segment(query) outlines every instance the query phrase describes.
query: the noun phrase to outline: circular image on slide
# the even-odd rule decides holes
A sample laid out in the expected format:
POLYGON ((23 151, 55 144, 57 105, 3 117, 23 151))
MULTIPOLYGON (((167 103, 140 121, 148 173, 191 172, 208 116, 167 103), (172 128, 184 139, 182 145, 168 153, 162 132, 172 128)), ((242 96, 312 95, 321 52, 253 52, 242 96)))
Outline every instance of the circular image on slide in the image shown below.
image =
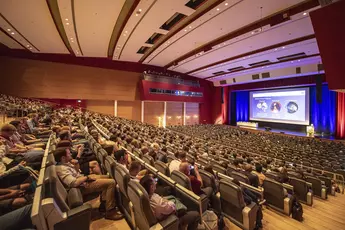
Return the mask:
POLYGON ((287 112, 291 114, 292 114, 298 111, 298 104, 294 102, 290 101, 287 105, 286 108, 287 106, 287 112))
POLYGON ((261 110, 265 112, 267 110, 267 106, 268 107, 266 102, 265 101, 257 103, 257 107, 260 111, 261 110))
POLYGON ((281 108, 281 104, 278 102, 272 102, 271 107, 270 108, 272 112, 276 113, 280 112, 281 108))

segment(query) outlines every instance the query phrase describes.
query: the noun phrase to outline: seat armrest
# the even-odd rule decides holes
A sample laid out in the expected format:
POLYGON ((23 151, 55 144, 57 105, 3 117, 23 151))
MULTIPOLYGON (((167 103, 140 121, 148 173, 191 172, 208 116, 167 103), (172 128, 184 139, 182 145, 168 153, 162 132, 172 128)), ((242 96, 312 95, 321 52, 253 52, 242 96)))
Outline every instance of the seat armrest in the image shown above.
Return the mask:
POLYGON ((321 198, 326 200, 327 198, 327 190, 328 190, 326 186, 322 185, 321 190, 321 198))
POLYGON ((284 213, 289 216, 291 213, 292 203, 292 199, 288 198, 290 197, 285 197, 287 198, 284 198, 284 213))
POLYGON ((54 230, 79 229, 77 230, 89 230, 91 221, 91 214, 92 208, 90 204, 87 204, 83 205, 68 211, 67 214, 67 219, 54 225, 54 230))
POLYGON ((76 188, 73 188, 69 190, 67 199, 70 209, 74 209, 75 208, 83 205, 83 197, 81 193, 80 189, 76 188))
POLYGON ((313 204, 313 194, 310 190, 307 194, 307 205, 308 205, 312 206, 313 204))
POLYGON ((242 211, 243 221, 243 226, 245 230, 249 230, 254 229, 256 222, 257 213, 258 209, 258 205, 256 203, 252 202, 251 204, 244 207, 242 211))
POLYGON ((209 200, 205 194, 201 194, 203 195, 200 195, 200 197, 202 208, 202 212, 206 211, 208 207, 209 203, 209 200))
POLYGON ((172 229, 170 230, 177 229, 178 229, 179 224, 179 220, 176 215, 172 214, 171 216, 170 214, 167 218, 160 222, 159 223, 163 228, 165 230, 172 229))

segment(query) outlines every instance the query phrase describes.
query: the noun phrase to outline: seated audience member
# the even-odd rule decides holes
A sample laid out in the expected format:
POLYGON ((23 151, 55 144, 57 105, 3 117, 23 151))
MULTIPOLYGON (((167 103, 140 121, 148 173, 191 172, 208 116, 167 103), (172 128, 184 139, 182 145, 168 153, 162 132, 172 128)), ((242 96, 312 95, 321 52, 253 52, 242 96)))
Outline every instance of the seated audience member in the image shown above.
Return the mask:
POLYGON ((129 174, 132 180, 135 180, 139 182, 141 178, 145 176, 147 174, 147 170, 141 170, 141 166, 140 162, 136 161, 132 161, 129 167, 129 174))
POLYGON ((0 191, 0 216, 17 209, 26 205, 32 201, 30 194, 33 192, 31 186, 30 188, 30 183, 26 183, 18 185, 17 185, 7 188, 1 188, 0 191))
POLYGON ((177 154, 177 158, 179 159, 175 160, 172 160, 169 165, 169 169, 171 173, 175 170, 179 171, 181 162, 185 162, 187 161, 186 157, 186 153, 184 152, 178 152, 177 154))
MULTIPOLYGON (((140 183, 146 191, 149 197, 151 209, 158 221, 161 221, 171 214, 176 214, 176 208, 175 203, 166 199, 155 193, 156 189, 156 182, 151 175, 145 175, 140 181, 140 183)), ((182 216, 178 216, 180 223, 180 229, 184 229, 188 225, 187 230, 193 230, 197 229, 200 216, 198 212, 194 211, 189 211, 182 216)))
POLYGON ((0 229, 3 230, 10 230, 35 229, 32 223, 31 217, 31 213, 32 205, 30 204, 13 211, 10 212, 4 215, 0 216, 0 224, 1 222, 0 229))
POLYGON ((105 138, 100 135, 96 129, 94 129, 90 131, 90 135, 100 144, 102 145, 105 144, 106 140, 105 138))
POLYGON ((261 164, 256 164, 256 170, 254 172, 258 177, 259 181, 259 185, 262 186, 264 181, 266 178, 266 177, 262 172, 263 169, 261 164))
POLYGON ((123 215, 116 210, 115 191, 115 181, 107 176, 91 174, 92 175, 84 176, 82 175, 71 161, 73 160, 69 149, 68 148, 64 149, 57 149, 54 153, 55 159, 58 163, 56 172, 63 183, 67 188, 80 188, 83 194, 89 194, 97 192, 102 192, 102 198, 106 205, 106 212, 105 219, 117 220, 123 218, 123 215))
POLYGON ((259 185, 259 181, 258 176, 252 173, 252 167, 253 169, 252 165, 248 164, 246 166, 245 164, 245 169, 244 173, 248 178, 251 186, 258 187, 259 185))
POLYGON ((124 167, 127 171, 127 173, 129 173, 128 168, 129 159, 128 158, 128 154, 124 149, 120 149, 122 150, 119 150, 114 153, 114 157, 117 162, 118 163, 124 166, 124 167))
POLYGON ((259 207, 258 212, 257 210, 256 226, 255 230, 256 229, 262 228, 262 222, 263 216, 262 209, 258 202, 257 196, 252 192, 246 188, 242 187, 237 179, 235 179, 231 182, 237 185, 241 188, 244 200, 246 204, 246 205, 250 205, 252 202, 256 203, 259 207))
POLYGON ((233 163, 236 168, 236 171, 243 171, 243 169, 241 167, 239 160, 236 158, 233 163))
POLYGON ((16 130, 14 126, 9 124, 6 124, 1 127, 0 132, 0 140, 2 140, 7 146, 9 150, 8 152, 14 156, 23 156, 24 160, 31 163, 32 162, 36 162, 40 163, 43 157, 44 151, 42 150, 36 150, 30 147, 18 147, 12 139, 12 137, 14 134, 16 130))
POLYGON ((197 165, 194 166, 194 171, 193 169, 195 176, 191 174, 191 166, 190 164, 186 162, 182 162, 179 167, 179 171, 183 173, 187 176, 189 177, 191 184, 192 190, 196 195, 200 195, 205 194, 209 199, 213 193, 213 189, 210 187, 203 188, 203 182, 201 177, 199 173, 197 165))
POLYGON ((288 172, 287 174, 287 169, 285 167, 281 167, 277 170, 279 170, 278 175, 278 182, 283 183, 288 183, 289 181, 288 172))
POLYGON ((27 145, 31 147, 38 147, 42 148, 46 145, 40 141, 42 140, 40 139, 36 139, 26 140, 25 135, 24 137, 21 133, 21 122, 16 120, 13 121, 11 121, 10 124, 14 126, 16 129, 16 130, 13 136, 11 137, 16 144, 25 147, 25 145, 27 145))

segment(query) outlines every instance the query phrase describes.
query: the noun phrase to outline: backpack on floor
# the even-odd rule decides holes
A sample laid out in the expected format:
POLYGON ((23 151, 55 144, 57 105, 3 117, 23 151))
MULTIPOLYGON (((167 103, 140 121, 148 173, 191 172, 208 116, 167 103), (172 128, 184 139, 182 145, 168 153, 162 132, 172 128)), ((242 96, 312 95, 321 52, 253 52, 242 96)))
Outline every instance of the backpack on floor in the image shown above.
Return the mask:
POLYGON ((301 204, 297 201, 297 199, 293 202, 292 209, 292 218, 297 220, 299 221, 303 221, 303 208, 301 204))

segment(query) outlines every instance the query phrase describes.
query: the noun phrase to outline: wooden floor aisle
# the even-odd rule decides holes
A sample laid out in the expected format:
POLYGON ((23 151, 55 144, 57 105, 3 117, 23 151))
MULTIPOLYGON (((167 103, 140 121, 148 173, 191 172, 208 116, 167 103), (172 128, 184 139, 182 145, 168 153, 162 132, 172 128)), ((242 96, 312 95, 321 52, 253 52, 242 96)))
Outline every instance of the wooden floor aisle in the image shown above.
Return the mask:
MULTIPOLYGON (((314 197, 314 202, 313 207, 308 206, 303 204, 304 218, 304 222, 299 222, 293 219, 275 211, 269 208, 264 207, 263 214, 264 214, 263 221, 263 230, 345 230, 345 195, 336 193, 336 197, 330 195, 326 201, 314 197)), ((130 229, 125 220, 117 221, 108 221, 103 218, 92 221, 90 229, 106 229, 125 230, 130 229)), ((240 228, 225 220, 228 229, 240 230, 240 228)))

